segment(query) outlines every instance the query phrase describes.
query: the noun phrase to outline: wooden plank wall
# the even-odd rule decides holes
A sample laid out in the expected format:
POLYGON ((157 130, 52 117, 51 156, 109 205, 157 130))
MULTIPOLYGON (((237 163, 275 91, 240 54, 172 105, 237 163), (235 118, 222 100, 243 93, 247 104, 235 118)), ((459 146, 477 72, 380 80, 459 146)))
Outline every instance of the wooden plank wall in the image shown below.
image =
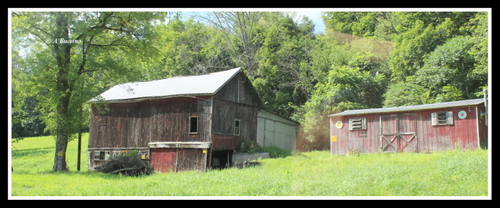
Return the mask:
POLYGON ((214 96, 213 103, 213 109, 212 132, 214 138, 227 138, 225 136, 234 136, 251 140, 256 141, 257 127, 258 102, 249 88, 249 81, 243 77, 244 75, 240 73, 232 79, 214 96), (234 133, 234 120, 236 119, 240 120, 240 135, 236 136, 234 133), (222 135, 217 137, 216 135, 222 135))
MULTIPOLYGON (((487 128, 484 124, 484 118, 479 117, 479 127, 477 126, 478 122, 476 119, 476 106, 466 106, 464 107, 456 107, 418 111, 400 112, 396 114, 416 113, 416 128, 418 140, 418 152, 426 152, 439 151, 458 148, 463 149, 477 149, 480 145, 487 146, 487 128), (431 113, 440 112, 453 111, 453 125, 433 126, 431 122, 431 113), (464 119, 458 119, 458 112, 462 110, 466 111, 468 116, 464 119), (480 130, 478 139, 478 128, 480 130)), ((343 155, 355 149, 361 153, 373 153, 379 151, 380 147, 380 116, 388 116, 395 113, 386 113, 384 114, 371 114, 351 116, 335 116, 330 118, 330 148, 331 154, 339 154, 343 155), (361 118, 366 117, 367 126, 367 130, 359 130, 349 131, 348 124, 350 118, 361 118), (340 129, 336 128, 335 123, 342 120, 344 126, 340 129)), ((414 122, 404 121, 399 125, 414 125, 414 122)), ((485 108, 480 105, 478 112, 485 108)), ((410 128, 402 127, 402 130, 410 128)))
MULTIPOLYGON (((101 114, 93 105, 90 123, 90 129, 89 148, 118 147, 147 147, 148 142, 167 141, 190 141, 211 142, 212 135, 229 136, 235 136, 256 141, 257 127, 258 97, 250 88, 251 84, 241 72, 223 86, 214 97, 207 96, 187 98, 185 97, 143 101, 130 103, 112 103, 108 105, 109 111, 101 114), (198 124, 199 134, 189 134, 189 116, 199 116, 198 124), (234 135, 234 119, 240 120, 240 136, 234 135)), ((229 143, 224 145, 235 146, 229 143)))
POLYGON ((234 120, 236 119, 240 120, 240 133, 239 137, 249 139, 256 141, 257 125, 257 107, 232 102, 219 99, 214 99, 214 110, 214 114, 212 123, 213 127, 213 134, 223 135, 227 135, 234 136, 234 120))
POLYGON ((209 131, 203 130, 210 126, 210 113, 211 103, 208 96, 201 98, 175 98, 159 100, 150 100, 133 103, 113 103, 109 104, 109 111, 101 115, 93 106, 90 124, 90 129, 89 148, 108 147, 147 147, 148 142, 163 141, 199 141, 206 142, 210 140, 210 136, 209 131), (188 134, 189 129, 190 116, 199 116, 198 126, 199 134, 188 134))
POLYGON ((151 151, 151 165, 155 171, 162 172, 172 172, 192 170, 200 171, 204 171, 206 166, 206 153, 203 153, 203 149, 181 149, 159 148, 152 148, 151 151))

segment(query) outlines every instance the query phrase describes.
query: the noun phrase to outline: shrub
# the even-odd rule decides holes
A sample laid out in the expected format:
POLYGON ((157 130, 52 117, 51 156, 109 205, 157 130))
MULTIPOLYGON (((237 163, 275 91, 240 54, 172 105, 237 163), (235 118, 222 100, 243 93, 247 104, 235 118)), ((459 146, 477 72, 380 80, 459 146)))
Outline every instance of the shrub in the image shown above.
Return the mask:
POLYGON ((261 152, 268 152, 271 159, 272 158, 283 158, 287 157, 291 155, 291 151, 289 150, 279 148, 275 146, 272 146, 268 147, 262 147, 260 148, 261 152))
POLYGON ((240 138, 236 147, 236 152, 245 153, 255 153, 262 152, 261 149, 261 148, 257 142, 249 139, 244 138, 240 138))

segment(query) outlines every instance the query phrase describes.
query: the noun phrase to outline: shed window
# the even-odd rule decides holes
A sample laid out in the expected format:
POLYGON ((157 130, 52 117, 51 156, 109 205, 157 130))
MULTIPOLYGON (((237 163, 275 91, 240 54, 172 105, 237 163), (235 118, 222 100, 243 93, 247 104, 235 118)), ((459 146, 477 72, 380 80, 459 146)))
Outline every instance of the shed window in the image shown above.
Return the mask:
POLYGON ((234 134, 239 136, 240 134, 240 120, 236 119, 235 121, 234 119, 234 134))
POLYGON ((442 125, 452 125, 453 123, 453 112, 451 111, 447 111, 445 112, 441 112, 431 113, 431 117, 432 123, 433 126, 442 125))
POLYGON ((366 128, 366 118, 351 118, 353 119, 349 119, 349 130, 365 130, 366 128))
POLYGON ((189 132, 190 134, 194 134, 198 133, 198 117, 190 117, 190 123, 189 132))

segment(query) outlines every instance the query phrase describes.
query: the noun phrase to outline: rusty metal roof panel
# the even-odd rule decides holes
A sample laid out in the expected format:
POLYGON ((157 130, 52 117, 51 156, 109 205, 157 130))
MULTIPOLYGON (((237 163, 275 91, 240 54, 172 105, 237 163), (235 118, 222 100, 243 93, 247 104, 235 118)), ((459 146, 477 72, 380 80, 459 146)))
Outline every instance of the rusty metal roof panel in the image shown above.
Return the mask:
POLYGON ((484 99, 476 99, 466 100, 447 102, 428 104, 421 105, 405 106, 397 107, 381 108, 363 109, 353 110, 349 110, 339 113, 328 115, 331 116, 335 116, 356 115, 363 114, 386 113, 394 112, 409 111, 413 111, 431 109, 445 108, 450 107, 467 106, 476 105, 484 103, 484 99))
POLYGON ((157 80, 138 82, 133 82, 116 85, 89 101, 90 102, 104 101, 113 102, 120 102, 133 100, 166 98, 171 97, 190 96, 209 95, 213 95, 219 91, 222 87, 238 73, 240 72, 240 68, 232 69, 203 75, 185 76, 180 76, 157 80))

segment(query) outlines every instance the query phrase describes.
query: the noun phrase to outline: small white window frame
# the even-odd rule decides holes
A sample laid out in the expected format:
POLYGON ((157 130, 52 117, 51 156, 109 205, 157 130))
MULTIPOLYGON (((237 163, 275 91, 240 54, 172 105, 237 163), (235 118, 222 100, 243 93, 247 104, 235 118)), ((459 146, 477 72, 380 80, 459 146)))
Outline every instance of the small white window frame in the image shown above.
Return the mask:
POLYGON ((437 112, 431 113, 431 120, 432 126, 440 126, 453 125, 454 121, 453 115, 453 111, 444 111, 440 112, 437 112))
POLYGON ((241 120, 239 119, 235 119, 233 124, 234 130, 234 135, 239 136, 241 131, 241 120))

